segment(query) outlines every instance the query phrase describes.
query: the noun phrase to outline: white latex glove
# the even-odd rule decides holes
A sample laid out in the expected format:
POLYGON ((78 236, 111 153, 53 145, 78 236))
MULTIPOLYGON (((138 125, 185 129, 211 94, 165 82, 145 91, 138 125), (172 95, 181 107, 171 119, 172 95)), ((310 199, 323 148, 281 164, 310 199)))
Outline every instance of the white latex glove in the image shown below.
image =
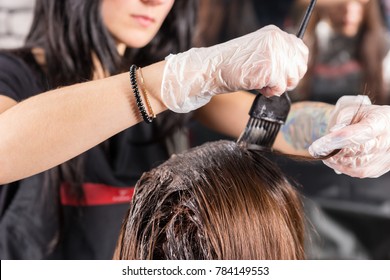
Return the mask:
POLYGON ((193 48, 186 52, 168 56, 166 60, 161 90, 162 101, 170 110, 181 113, 189 112, 202 106, 209 102, 213 95, 240 90, 258 90, 266 96, 280 95, 286 91, 294 89, 307 70, 308 50, 304 43, 294 35, 286 33, 275 26, 267 26, 261 29, 249 34, 224 43, 207 48, 193 48))
POLYGON ((309 148, 310 154, 314 157, 326 156, 336 149, 341 149, 341 151, 331 158, 324 160, 325 164, 333 169, 338 173, 343 173, 353 177, 366 178, 368 177, 373 178, 379 177, 390 170, 390 106, 384 106, 372 105, 367 96, 346 96, 339 99, 333 112, 330 121, 330 133, 315 141, 309 148), (354 124, 349 125, 353 117, 356 113, 359 108, 358 118, 354 124))

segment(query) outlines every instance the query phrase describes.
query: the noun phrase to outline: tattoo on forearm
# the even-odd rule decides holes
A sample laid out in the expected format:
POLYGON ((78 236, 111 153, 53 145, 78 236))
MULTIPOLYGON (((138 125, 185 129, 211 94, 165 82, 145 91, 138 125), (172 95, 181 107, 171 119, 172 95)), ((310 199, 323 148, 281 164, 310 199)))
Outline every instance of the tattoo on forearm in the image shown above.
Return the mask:
POLYGON ((324 105, 308 102, 304 102, 299 107, 292 111, 291 111, 285 124, 281 130, 284 138, 287 143, 295 149, 302 150, 306 150, 312 143, 312 142, 321 137, 326 133, 330 111, 329 109, 329 105, 324 104, 324 105))

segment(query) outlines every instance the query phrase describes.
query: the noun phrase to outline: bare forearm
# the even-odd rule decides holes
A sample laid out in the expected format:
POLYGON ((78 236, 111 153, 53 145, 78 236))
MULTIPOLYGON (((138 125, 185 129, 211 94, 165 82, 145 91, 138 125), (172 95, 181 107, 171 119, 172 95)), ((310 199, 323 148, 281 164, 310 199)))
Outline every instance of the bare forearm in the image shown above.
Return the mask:
MULTIPOLYGON (((324 135, 327 128, 329 115, 334 106, 325 103, 317 102, 299 102, 293 104, 287 120, 277 137, 274 146, 275 149, 287 154, 304 155, 308 155, 307 149, 313 141, 324 135)), ((254 99, 255 95, 247 92, 237 92, 226 95, 222 95, 214 97, 209 104, 197 110, 196 116, 205 126, 234 138, 238 138, 247 124, 249 117, 249 111, 254 99)))
MULTIPOLYGON (((62 88, 35 96, 20 103, 9 109, 0 115, 0 184, 12 181, 32 175, 48 169, 61 163, 89 149, 115 134, 141 121, 129 81, 129 75, 126 73, 104 79, 62 88)), ((166 109, 159 100, 161 81, 161 74, 165 63, 158 63, 143 69, 143 73, 150 95, 150 101, 156 114, 166 109)))
POLYGON ((317 102, 299 102, 292 105, 290 113, 284 127, 283 125, 278 135, 275 142, 274 148, 283 152, 284 153, 300 155, 308 155, 307 149, 312 143, 314 141, 324 135, 326 131, 330 114, 334 106, 325 103, 317 102))
POLYGON ((232 93, 215 96, 207 105, 197 110, 195 116, 199 121, 207 127, 221 133, 234 138, 238 138, 247 124, 249 117, 249 111, 255 97, 255 95, 248 92, 241 91, 232 93))

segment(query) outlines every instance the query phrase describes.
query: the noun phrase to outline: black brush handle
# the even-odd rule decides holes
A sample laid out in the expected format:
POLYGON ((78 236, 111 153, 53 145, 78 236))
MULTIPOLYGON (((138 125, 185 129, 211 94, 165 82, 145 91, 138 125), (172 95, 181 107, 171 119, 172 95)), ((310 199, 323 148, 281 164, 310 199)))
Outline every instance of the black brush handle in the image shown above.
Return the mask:
MULTIPOLYGON (((291 101, 287 91, 280 96, 275 96, 268 98, 261 94, 257 95, 253 103, 249 113, 250 117, 255 119, 262 120, 261 125, 264 126, 264 125, 268 128, 262 127, 267 132, 260 138, 262 139, 257 139, 258 143, 248 143, 251 144, 256 144, 253 146, 259 146, 271 148, 280 129, 280 126, 284 124, 288 116, 291 106, 291 101)), ((302 39, 307 27, 309 21, 316 3, 316 0, 311 0, 311 1, 306 11, 298 31, 297 37, 302 39)))
POLYGON ((309 5, 305 13, 304 17, 302 21, 299 29, 297 33, 297 37, 302 39, 306 30, 307 26, 311 16, 316 3, 316 0, 312 0, 309 5))
MULTIPOLYGON (((271 149, 281 126, 285 123, 291 107, 291 102, 287 92, 286 92, 279 97, 275 96, 268 98, 261 94, 257 94, 255 99, 249 112, 250 118, 246 128, 237 141, 239 143, 251 149, 271 149)), ((302 38, 304 34, 316 2, 316 0, 312 0, 306 11, 297 35, 298 38, 302 38)))
MULTIPOLYGON (((270 110, 274 112, 267 112, 268 117, 273 114, 278 121, 283 121, 283 124, 287 118, 291 105, 291 101, 288 95, 288 92, 286 92, 279 97, 264 98, 263 102, 269 104, 266 110, 270 110)), ((305 13, 298 31, 296 36, 301 39, 302 39, 306 30, 317 0, 311 0, 311 1, 305 13)))
MULTIPOLYGON (((309 5, 305 13, 297 34, 298 38, 302 39, 306 30, 313 11, 316 3, 316 0, 311 0, 309 5)), ((283 106, 288 106, 288 111, 286 108, 284 111, 286 112, 286 116, 281 118, 282 119, 286 120, 289 112, 291 102, 287 92, 281 95, 280 100, 281 101, 272 101, 271 104, 278 103, 279 103, 279 106, 283 106), (288 105, 285 104, 287 101, 288 105)), ((276 112, 279 108, 275 108, 276 112)), ((282 107, 282 112, 284 107, 282 107)))
MULTIPOLYGON (((316 0, 311 0, 309 5, 307 8, 305 13, 298 31, 296 36, 301 39, 302 39, 306 30, 310 19, 316 3, 316 0)), ((290 98, 288 96, 288 92, 286 92, 280 97, 286 96, 286 99, 290 100, 290 98)), ((287 113, 288 115, 288 112, 287 113)), ((286 117, 287 119, 287 116, 286 117)))
POLYGON ((291 102, 288 94, 285 93, 279 97, 280 96, 273 96, 268 98, 261 94, 257 94, 255 99, 249 112, 250 116, 258 119, 262 119, 267 121, 274 122, 281 124, 284 124, 286 120, 291 106, 291 102))

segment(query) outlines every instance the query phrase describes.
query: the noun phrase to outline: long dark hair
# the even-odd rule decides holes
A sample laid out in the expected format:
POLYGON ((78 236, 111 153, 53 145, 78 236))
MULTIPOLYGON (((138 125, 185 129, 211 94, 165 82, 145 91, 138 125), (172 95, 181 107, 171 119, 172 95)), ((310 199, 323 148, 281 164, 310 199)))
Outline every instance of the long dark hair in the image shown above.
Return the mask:
POLYGON ((124 65, 123 61, 146 65, 163 59, 169 52, 174 53, 187 50, 191 45, 196 21, 197 7, 197 0, 176 0, 169 14, 155 38, 144 48, 135 50, 127 49, 123 58, 119 56, 114 40, 104 25, 101 14, 101 1, 93 0, 65 0, 61 1, 43 0, 36 0, 35 14, 31 29, 26 40, 26 47, 40 47, 44 49, 46 61, 46 74, 52 88, 76 83, 91 80, 94 71, 93 66, 92 54, 95 53, 105 70, 111 75, 127 70, 128 64, 124 65))
POLYGON ((113 259, 265 259, 304 259, 304 217, 299 193, 290 183, 276 165, 267 159, 262 151, 250 151, 230 141, 219 141, 205 144, 185 153, 174 156, 158 167, 144 174, 138 182, 130 207, 123 223, 113 259))
POLYGON ((261 27, 259 21, 256 17, 254 2, 250 0, 200 0, 199 19, 197 31, 195 35, 195 44, 198 46, 209 46, 224 42, 246 34, 252 32, 261 27))
MULTIPOLYGON (((101 0, 64 0, 60 1, 46 0, 37 0, 36 3, 33 23, 26 40, 25 49, 29 50, 38 47, 44 49, 45 65, 42 66, 50 89, 85 81, 92 80, 94 71, 93 54, 95 54, 106 72, 111 75, 128 70, 129 65, 133 63, 142 66, 161 60, 170 53, 175 53, 187 50, 191 47, 194 30, 196 25, 198 0, 176 0, 171 10, 158 33, 148 45, 139 49, 126 49, 123 58, 118 53, 114 40, 103 23, 101 12, 101 0)), ((83 180, 83 156, 79 156, 49 171, 47 180, 48 184, 58 183, 65 180, 72 188, 77 196, 82 197, 81 185, 83 180)), ((183 118, 167 112, 164 116, 159 116, 161 125, 155 128, 162 131, 161 135, 167 136, 179 125, 183 118)))

